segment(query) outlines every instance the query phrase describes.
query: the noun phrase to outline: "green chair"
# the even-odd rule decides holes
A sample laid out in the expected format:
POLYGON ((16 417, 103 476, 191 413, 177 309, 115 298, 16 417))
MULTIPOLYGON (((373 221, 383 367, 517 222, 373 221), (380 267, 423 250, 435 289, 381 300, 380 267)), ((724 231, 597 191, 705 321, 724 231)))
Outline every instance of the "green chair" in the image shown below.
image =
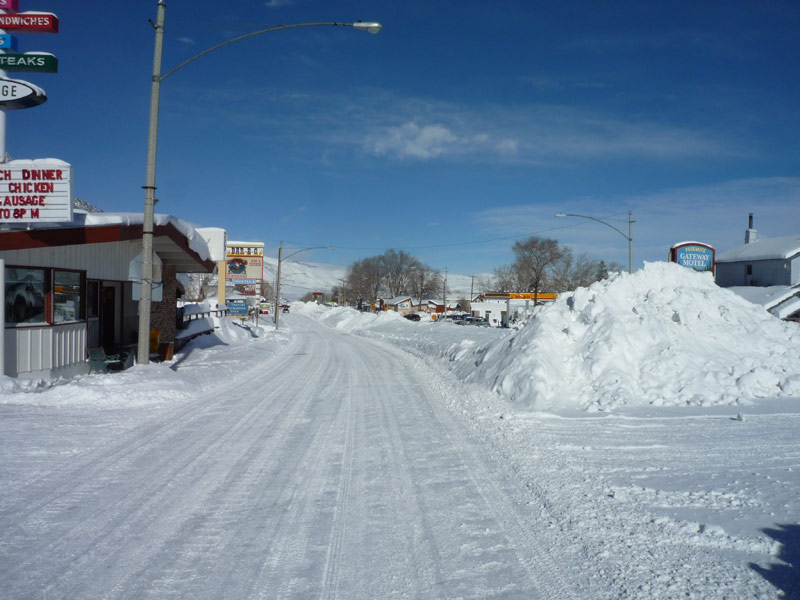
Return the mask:
POLYGON ((109 369, 109 365, 116 365, 120 370, 122 367, 122 363, 119 354, 113 354, 107 355, 103 347, 99 347, 95 348, 89 348, 88 352, 90 367, 90 372, 108 373, 109 369))

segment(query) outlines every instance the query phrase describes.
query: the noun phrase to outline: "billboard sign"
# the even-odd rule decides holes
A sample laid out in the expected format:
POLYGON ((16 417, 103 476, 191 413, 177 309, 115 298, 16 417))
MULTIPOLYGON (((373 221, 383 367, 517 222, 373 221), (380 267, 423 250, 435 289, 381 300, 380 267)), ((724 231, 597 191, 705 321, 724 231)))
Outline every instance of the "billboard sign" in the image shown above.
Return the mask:
POLYGON ((20 54, 0 54, 0 70, 19 72, 29 72, 56 73, 58 70, 58 61, 56 57, 49 53, 24 53, 20 54))
POLYGON ((15 30, 33 33, 58 33, 58 28, 59 22, 57 16, 51 13, 33 12, 21 12, 23 13, 0 14, 0 29, 9 30, 15 30))
POLYGON ((235 284, 242 280, 252 281, 252 283, 259 283, 263 278, 263 265, 264 243, 260 242, 237 242, 229 241, 227 245, 225 278, 235 284))
POLYGON ((37 160, 14 160, 0 164, 0 222, 5 223, 38 222, 72 222, 72 188, 71 165, 58 159, 39 159, 37 160))
POLYGON ((18 11, 18 0, 0 0, 0 10, 7 10, 15 12, 18 11))
POLYGON ((684 242, 673 245, 670 251, 670 261, 698 271, 714 271, 715 263, 715 250, 712 246, 698 242, 684 242))

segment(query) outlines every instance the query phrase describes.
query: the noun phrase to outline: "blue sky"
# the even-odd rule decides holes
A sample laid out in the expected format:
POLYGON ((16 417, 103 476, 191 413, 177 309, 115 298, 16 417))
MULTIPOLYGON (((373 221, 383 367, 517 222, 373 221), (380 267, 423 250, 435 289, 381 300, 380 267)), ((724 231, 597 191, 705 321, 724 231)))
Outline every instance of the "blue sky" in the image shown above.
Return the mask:
MULTIPOLYGON (((274 25, 326 21, 381 21, 384 30, 376 36, 346 28, 318 27, 274 32, 232 44, 176 72, 162 84, 156 209, 202 226, 224 226, 231 239, 263 241, 273 256, 280 240, 295 248, 334 245, 337 250, 308 252, 302 258, 341 265, 394 248, 407 250, 435 268, 463 274, 486 272, 511 260, 512 241, 534 235, 554 238, 581 253, 627 265, 627 239, 597 222, 553 217, 558 212, 591 215, 627 232, 627 211, 633 211, 634 264, 664 259, 671 244, 688 240, 704 241, 723 251, 742 243, 750 211, 761 238, 800 233, 800 78, 796 67, 800 49, 800 5, 795 0, 658 2, 421 1, 243 0, 168 0, 163 71, 229 37, 274 25)), ((59 58, 59 74, 8 74, 44 87, 49 100, 38 108, 8 112, 7 149, 12 158, 57 157, 73 164, 76 195, 107 211, 142 212, 153 39, 156 1, 84 3, 55 0, 20 0, 20 10, 50 11, 60 16, 60 34, 17 34, 19 51, 51 51, 59 58)))

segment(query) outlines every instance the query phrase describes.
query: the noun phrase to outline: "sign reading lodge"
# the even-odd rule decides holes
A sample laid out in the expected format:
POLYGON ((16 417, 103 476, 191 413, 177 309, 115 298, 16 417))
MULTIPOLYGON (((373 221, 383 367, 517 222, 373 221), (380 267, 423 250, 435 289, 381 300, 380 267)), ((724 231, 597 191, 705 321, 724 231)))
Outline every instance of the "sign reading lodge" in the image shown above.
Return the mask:
POLYGON ((44 90, 26 81, 3 78, 0 78, 0 107, 7 109, 20 109, 32 107, 44 103, 47 99, 44 90))

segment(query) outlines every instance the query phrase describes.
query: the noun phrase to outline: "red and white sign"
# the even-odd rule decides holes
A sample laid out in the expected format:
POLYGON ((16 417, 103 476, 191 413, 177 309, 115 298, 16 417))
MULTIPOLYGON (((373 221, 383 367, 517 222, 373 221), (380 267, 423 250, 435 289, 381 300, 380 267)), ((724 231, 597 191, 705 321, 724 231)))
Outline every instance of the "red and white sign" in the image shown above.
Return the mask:
POLYGON ((37 159, 35 160, 15 160, 0 164, 0 222, 8 223, 27 222, 72 222, 72 188, 71 165, 58 159, 37 159))
POLYGON ((52 13, 30 12, 21 12, 23 13, 4 14, 0 14, 0 29, 9 30, 16 30, 34 33, 58 33, 59 22, 57 16, 52 13))

